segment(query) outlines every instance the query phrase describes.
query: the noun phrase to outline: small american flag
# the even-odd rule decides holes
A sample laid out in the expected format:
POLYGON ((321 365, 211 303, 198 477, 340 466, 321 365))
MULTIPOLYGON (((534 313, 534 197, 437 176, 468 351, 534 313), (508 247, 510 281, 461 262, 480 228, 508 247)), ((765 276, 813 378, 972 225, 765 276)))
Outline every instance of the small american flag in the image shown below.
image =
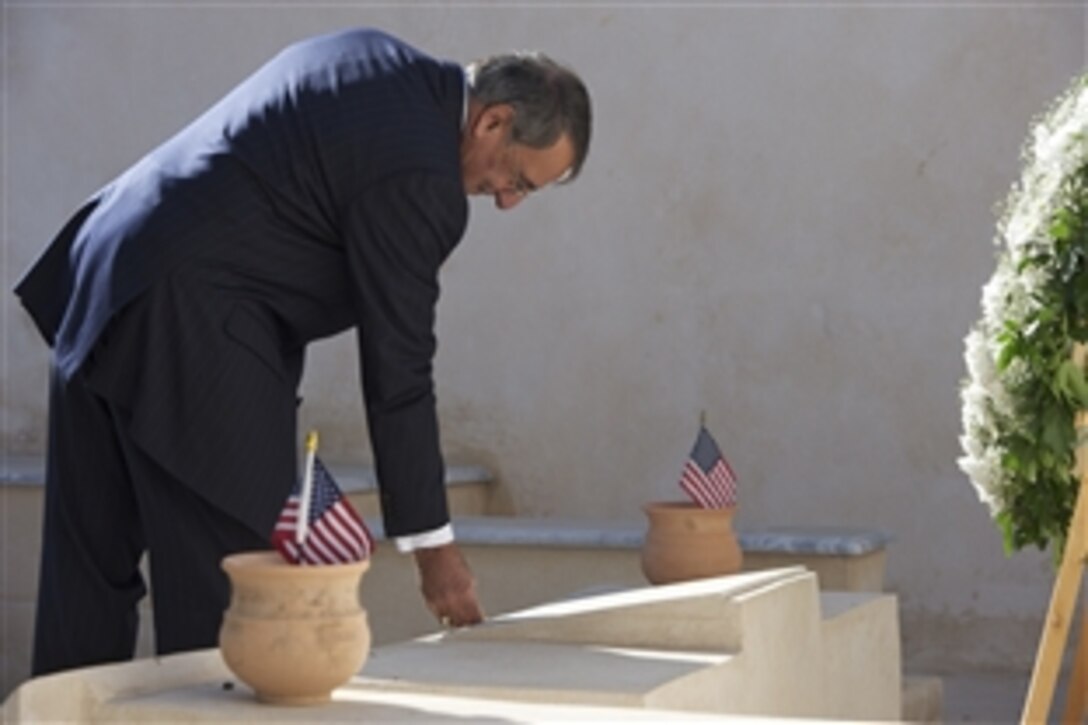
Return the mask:
POLYGON ((296 483, 274 528, 272 542, 288 562, 296 564, 334 564, 355 562, 369 557, 374 547, 373 537, 363 521, 350 502, 342 493, 325 466, 315 457, 313 461, 313 477, 307 530, 302 542, 296 542, 296 532, 299 522, 301 483, 296 483))
POLYGON ((737 506, 737 480, 733 471, 705 426, 701 426, 696 442, 685 465, 679 483, 680 487, 697 503, 704 508, 727 508, 737 506))

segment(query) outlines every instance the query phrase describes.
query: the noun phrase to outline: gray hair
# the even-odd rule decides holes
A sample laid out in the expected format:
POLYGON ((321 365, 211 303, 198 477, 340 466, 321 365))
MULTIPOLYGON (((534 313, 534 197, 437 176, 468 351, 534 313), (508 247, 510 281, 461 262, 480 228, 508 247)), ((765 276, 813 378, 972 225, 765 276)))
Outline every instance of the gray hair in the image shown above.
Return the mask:
POLYGON ((588 152, 591 128, 591 109, 589 95, 583 83, 574 72, 538 52, 516 52, 493 56, 470 64, 465 68, 470 96, 485 106, 508 104, 515 110, 510 140, 534 148, 546 148, 552 145, 565 133, 571 140, 574 152, 574 162, 560 183, 570 182, 578 175, 588 152))

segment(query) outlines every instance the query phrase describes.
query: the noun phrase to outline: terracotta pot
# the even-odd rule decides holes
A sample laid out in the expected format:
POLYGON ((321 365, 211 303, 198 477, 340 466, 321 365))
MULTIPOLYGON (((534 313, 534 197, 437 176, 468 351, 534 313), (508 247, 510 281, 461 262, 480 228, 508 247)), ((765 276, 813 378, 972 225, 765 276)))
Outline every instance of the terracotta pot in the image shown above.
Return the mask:
POLYGON ((220 631, 220 649, 227 666, 256 693, 258 700, 277 704, 300 705, 328 702, 333 689, 347 682, 360 669, 368 656, 371 640, 365 611, 360 604, 357 589, 370 561, 339 565, 303 566, 289 564, 276 552, 247 552, 225 557, 221 565, 231 580, 232 598, 220 631))
POLYGON ((662 584, 730 574, 740 571, 742 564, 742 553, 732 527, 735 508, 717 509, 704 509, 691 502, 655 502, 644 505, 643 509, 649 520, 649 528, 643 544, 641 560, 643 573, 652 584, 662 584))

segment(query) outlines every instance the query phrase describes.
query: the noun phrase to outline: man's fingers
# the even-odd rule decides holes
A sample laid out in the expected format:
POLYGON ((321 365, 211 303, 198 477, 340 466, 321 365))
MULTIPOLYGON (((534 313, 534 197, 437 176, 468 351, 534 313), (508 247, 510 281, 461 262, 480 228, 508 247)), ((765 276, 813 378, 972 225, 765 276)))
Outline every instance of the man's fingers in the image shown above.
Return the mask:
POLYGON ((426 603, 443 627, 460 627, 480 623, 483 618, 483 612, 477 599, 475 581, 470 570, 455 544, 415 551, 421 579, 421 588, 426 603))
POLYGON ((457 602, 449 611, 450 613, 444 618, 449 622, 449 626, 460 627, 468 626, 480 623, 483 619, 483 613, 477 600, 473 589, 468 597, 463 598, 457 602))
POLYGON ((431 608, 442 627, 463 627, 480 623, 484 619, 484 614, 480 606, 473 586, 458 595, 451 595, 439 602, 431 602, 431 608))

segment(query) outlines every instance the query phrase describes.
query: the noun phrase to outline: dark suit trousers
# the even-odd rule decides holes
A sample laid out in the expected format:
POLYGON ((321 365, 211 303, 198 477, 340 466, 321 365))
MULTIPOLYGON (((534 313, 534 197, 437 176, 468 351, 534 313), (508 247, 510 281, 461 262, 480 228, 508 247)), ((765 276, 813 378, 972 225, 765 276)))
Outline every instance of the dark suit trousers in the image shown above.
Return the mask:
POLYGON ((84 374, 78 373, 66 383, 54 374, 50 399, 50 423, 42 555, 34 639, 33 675, 94 664, 130 659, 134 652, 138 623, 137 604, 146 591, 138 564, 146 549, 149 558, 156 650, 159 654, 216 646, 222 614, 229 601, 229 583, 218 566, 223 555, 240 550, 269 548, 266 538, 220 511, 168 473, 137 446, 128 433, 125 412, 90 389, 84 374))

